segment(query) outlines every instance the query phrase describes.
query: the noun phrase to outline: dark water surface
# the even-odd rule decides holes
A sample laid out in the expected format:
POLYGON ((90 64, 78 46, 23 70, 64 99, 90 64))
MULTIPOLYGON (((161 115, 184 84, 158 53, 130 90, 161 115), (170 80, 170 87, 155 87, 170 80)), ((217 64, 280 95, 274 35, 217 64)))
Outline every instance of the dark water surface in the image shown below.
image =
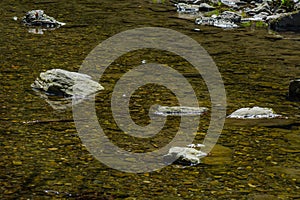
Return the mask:
MULTIPOLYGON (((1 152, 0 169, 0 199, 44 199, 59 198, 96 199, 265 199, 300 199, 300 103, 286 100, 289 81, 300 76, 300 41, 297 34, 285 34, 285 39, 277 39, 263 29, 243 28, 232 30, 225 30, 202 26, 200 32, 193 31, 197 26, 191 21, 178 18, 173 6, 152 3, 148 1, 103 0, 69 1, 0 1, 0 73, 1 90, 0 141, 1 152), (32 90, 30 85, 41 72, 55 68, 77 71, 88 53, 102 41, 122 31, 146 26, 156 26, 168 28, 181 32, 196 40, 205 48, 215 61, 223 78, 227 95, 227 115, 239 108, 253 106, 269 107, 289 119, 241 121, 235 120, 227 120, 217 146, 201 165, 190 167, 182 167, 172 165, 151 173, 133 174, 125 173, 109 168, 94 158, 81 142, 72 119, 72 110, 55 110, 43 99, 32 90), (64 27, 51 31, 47 31, 42 35, 28 33, 27 28, 13 20, 14 15, 20 17, 31 9, 41 9, 58 20, 68 24, 64 27), (38 119, 40 123, 23 123, 38 119)), ((188 63, 179 57, 167 52, 148 50, 140 50, 122 56, 113 63, 100 81, 106 90, 97 95, 96 102, 100 123, 114 143, 127 150, 139 152, 151 151, 163 146, 171 140, 178 127, 179 119, 175 117, 168 120, 164 132, 148 141, 129 138, 119 130, 113 120, 109 109, 111 92, 117 79, 134 66, 140 65, 142 60, 167 64, 180 72, 192 83, 198 97, 200 105, 210 107, 210 97, 203 80, 188 63)), ((150 119, 147 114, 150 106, 154 104, 177 105, 177 101, 170 91, 163 87, 154 87, 150 85, 142 88, 133 95, 131 103, 132 118, 140 125, 147 125, 150 119)), ((201 143, 209 124, 209 115, 202 117, 195 143, 201 143)))

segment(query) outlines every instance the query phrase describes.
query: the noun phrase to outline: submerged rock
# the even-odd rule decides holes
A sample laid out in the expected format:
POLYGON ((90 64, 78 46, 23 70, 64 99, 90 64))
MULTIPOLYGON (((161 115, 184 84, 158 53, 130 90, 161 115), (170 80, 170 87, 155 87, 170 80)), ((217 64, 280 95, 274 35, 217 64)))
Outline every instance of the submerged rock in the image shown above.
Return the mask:
POLYGON ((291 81, 289 85, 289 92, 288 96, 289 100, 296 101, 300 101, 300 79, 296 79, 296 80, 291 81))
POLYGON ((32 10, 28 12, 25 14, 27 15, 22 18, 22 22, 24 25, 31 26, 38 26, 46 28, 57 28, 61 26, 65 25, 65 23, 60 22, 49 16, 45 14, 43 10, 32 10))
POLYGON ((92 80, 90 76, 83 74, 75 72, 71 72, 66 70, 60 69, 53 69, 42 73, 40 75, 31 86, 34 90, 35 89, 46 92, 46 94, 66 97, 70 97, 74 96, 79 97, 83 97, 88 96, 97 92, 104 89, 100 84, 92 80))
POLYGON ((250 108, 246 107, 248 108, 242 108, 237 110, 227 117, 229 118, 246 119, 253 119, 270 118, 274 118, 281 117, 281 115, 277 114, 275 114, 273 110, 269 108, 265 108, 257 107, 250 108))
POLYGON ((76 101, 73 101, 72 98, 63 98, 55 96, 50 96, 44 93, 45 92, 36 91, 37 95, 46 102, 55 110, 61 111, 66 110, 70 108, 72 108, 72 106, 81 102, 85 100, 87 99, 76 99, 76 101))
POLYGON ((205 157, 201 160, 203 164, 210 165, 221 165, 228 164, 232 163, 232 155, 233 151, 228 147, 227 147, 220 145, 216 144, 213 148, 209 154, 210 156, 205 157))
POLYGON ((153 113, 158 115, 167 116, 171 115, 173 116, 194 115, 201 115, 208 111, 208 108, 204 107, 194 107, 176 106, 171 107, 167 106, 158 106, 157 110, 153 113))
POLYGON ((207 156, 207 154, 201 151, 197 150, 193 148, 187 147, 172 147, 171 149, 170 147, 168 154, 164 156, 164 160, 167 162, 168 162, 172 160, 177 159, 176 162, 177 163, 185 165, 196 165, 200 163, 200 159, 206 156, 207 156))

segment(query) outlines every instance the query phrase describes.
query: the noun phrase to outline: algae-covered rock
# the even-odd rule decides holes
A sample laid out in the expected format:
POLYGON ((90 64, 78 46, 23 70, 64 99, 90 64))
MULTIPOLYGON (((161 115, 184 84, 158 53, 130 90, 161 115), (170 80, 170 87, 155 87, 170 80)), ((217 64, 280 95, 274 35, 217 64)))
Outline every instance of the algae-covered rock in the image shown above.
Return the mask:
POLYGON ((209 156, 206 157, 202 159, 202 161, 204 164, 211 165, 219 165, 230 164, 232 161, 232 150, 228 147, 227 147, 220 145, 215 145, 209 155, 209 156))

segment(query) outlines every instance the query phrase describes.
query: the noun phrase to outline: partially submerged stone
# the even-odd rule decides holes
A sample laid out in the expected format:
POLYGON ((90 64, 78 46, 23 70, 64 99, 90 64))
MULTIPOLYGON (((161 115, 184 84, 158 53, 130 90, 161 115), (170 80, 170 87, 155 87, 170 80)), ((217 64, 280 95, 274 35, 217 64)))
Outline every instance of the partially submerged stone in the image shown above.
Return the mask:
POLYGON ((240 23, 241 21, 242 16, 241 15, 234 12, 229 11, 225 11, 221 13, 218 17, 219 19, 228 20, 229 22, 236 23, 240 23))
MULTIPOLYGON (((300 2, 295 0, 290 2, 270 1, 255 1, 231 0, 211 0, 207 2, 210 4, 203 3, 203 1, 194 1, 184 0, 186 1, 179 1, 185 3, 176 3, 177 10, 180 14, 179 17, 182 17, 181 13, 186 13, 192 16, 197 17, 195 23, 201 25, 207 25, 224 28, 234 28, 239 27, 240 23, 243 26, 251 26, 253 21, 255 22, 259 22, 265 26, 269 24, 271 29, 278 31, 300 31, 300 12, 299 10, 300 6, 300 2), (212 13, 207 13, 207 12, 215 9, 212 5, 220 4, 220 3, 232 8, 225 12, 234 14, 238 18, 231 18, 229 14, 229 18, 221 14, 217 15, 218 12, 212 13), (210 14, 214 14, 212 16, 208 17, 210 14), (239 14, 243 13, 243 17, 239 14)), ((218 11, 224 10, 219 7, 218 11)), ((257 23, 253 23, 255 25, 257 23)))
POLYGON ((40 26, 46 28, 57 28, 66 24, 62 22, 60 22, 49 16, 45 14, 43 10, 32 10, 28 12, 27 12, 25 16, 22 18, 22 22, 24 25, 31 26, 40 26))
POLYGON ((53 69, 42 73, 40 75, 34 82, 31 86, 34 90, 35 89, 46 92, 46 94, 67 97, 74 97, 72 96, 81 97, 85 97, 104 89, 99 83, 92 80, 90 76, 83 74, 75 72, 71 72, 66 70, 60 69, 53 69))
POLYGON ((239 27, 238 26, 238 25, 232 22, 220 20, 219 20, 215 22, 214 22, 213 26, 226 29, 235 28, 239 27))
POLYGON ((175 6, 177 6, 177 12, 182 13, 190 14, 194 14, 198 12, 199 12, 199 7, 201 6, 197 5, 183 3, 179 3, 175 6))
POLYGON ((182 116, 189 115, 193 116, 197 115, 201 115, 208 111, 208 108, 204 107, 195 107, 177 106, 170 107, 168 106, 158 106, 157 110, 154 113, 158 115, 167 116, 171 116, 169 115, 176 116, 182 116))
POLYGON ((252 107, 254 108, 245 107, 247 108, 242 108, 237 110, 227 117, 229 118, 246 119, 253 119, 270 118, 277 118, 282 116, 278 114, 275 114, 273 110, 270 108, 252 107))
POLYGON ((270 15, 267 19, 269 20, 270 26, 273 30, 278 31, 299 31, 300 29, 300 10, 297 11, 289 13, 284 13, 271 16, 270 15))
POLYGON ((202 18, 197 18, 195 22, 196 24, 201 25, 206 25, 213 26, 221 28, 234 28, 238 27, 238 25, 232 22, 231 22, 228 20, 219 19, 211 17, 200 17, 202 18))
POLYGON ((289 100, 296 101, 300 101, 300 79, 294 79, 296 80, 292 80, 289 85, 289 92, 288 96, 289 100))
POLYGON ((174 147, 170 148, 168 153, 169 154, 165 155, 164 159, 166 162, 173 161, 175 158, 177 163, 185 165, 196 165, 200 163, 201 162, 200 159, 206 156, 207 156, 207 154, 199 150, 193 149, 195 148, 185 147, 174 147))
POLYGON ((215 7, 212 6, 206 3, 201 3, 199 6, 199 11, 207 11, 205 12, 215 10, 215 7))
POLYGON ((61 111, 66 110, 70 108, 72 108, 73 105, 80 103, 85 100, 88 100, 86 99, 76 99, 76 101, 73 101, 72 98, 63 98, 55 96, 50 96, 43 92, 37 92, 37 95, 51 106, 54 110, 58 110, 61 111))
POLYGON ((219 15, 218 16, 214 15, 210 17, 200 17, 195 20, 195 23, 199 25, 206 25, 218 27, 223 28, 235 28, 239 26, 235 23, 240 23, 241 19, 241 15, 237 14, 233 12, 227 11, 225 11, 219 15))

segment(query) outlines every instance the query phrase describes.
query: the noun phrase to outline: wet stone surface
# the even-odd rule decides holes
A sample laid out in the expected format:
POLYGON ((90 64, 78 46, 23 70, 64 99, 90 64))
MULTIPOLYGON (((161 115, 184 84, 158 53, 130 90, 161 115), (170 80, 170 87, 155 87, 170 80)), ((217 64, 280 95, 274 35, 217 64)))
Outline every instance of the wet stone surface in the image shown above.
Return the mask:
POLYGON ((33 89, 42 91, 49 95, 52 95, 64 97, 74 97, 78 98, 82 97, 83 98, 100 91, 104 89, 99 83, 93 81, 91 77, 85 74, 81 74, 76 72, 71 72, 66 70, 60 69, 52 69, 45 72, 42 72, 38 78, 34 82, 31 86, 33 89))
POLYGON ((54 18, 49 16, 44 13, 44 10, 30 10, 32 11, 28 11, 25 16, 21 19, 21 23, 28 27, 28 32, 31 33, 39 34, 43 34, 43 31, 48 30, 53 30, 60 27, 65 25, 67 23, 60 22, 55 19, 54 18))
POLYGON ((261 119, 265 118, 269 119, 282 117, 281 115, 277 114, 274 113, 273 109, 269 108, 263 108, 255 106, 256 107, 248 108, 241 108, 235 111, 227 117, 229 118, 246 119, 261 119))
POLYGON ((252 23, 255 27, 258 22, 261 24, 256 26, 267 26, 269 25, 271 29, 278 31, 299 31, 299 9, 300 2, 294 1, 284 1, 280 2, 275 0, 265 1, 256 0, 256 1, 223 0, 219 1, 211 0, 204 4, 199 1, 187 1, 183 3, 180 1, 177 2, 181 2, 174 5, 177 7, 177 12, 181 14, 184 13, 188 15, 194 16, 196 19, 195 23, 199 25, 206 25, 213 26, 225 29, 232 28, 236 28, 240 26, 250 26, 252 23), (231 16, 227 14, 224 16, 224 12, 231 13, 231 16), (232 15, 239 16, 238 20, 232 15))
POLYGON ((33 11, 28 11, 24 17, 22 18, 22 22, 24 25, 31 26, 41 26, 47 28, 57 28, 61 26, 65 25, 65 23, 60 22, 49 16, 45 14, 43 10, 31 10, 33 11))
POLYGON ((204 107, 197 107, 179 106, 175 106, 171 107, 167 106, 157 106, 157 108, 154 112, 154 114, 158 115, 167 116, 185 116, 189 115, 190 116, 197 115, 201 115, 207 112, 208 112, 208 108, 204 107))
POLYGON ((297 80, 292 80, 289 85, 289 92, 288 97, 290 100, 299 101, 300 101, 300 79, 295 79, 297 80))
POLYGON ((172 161, 176 161, 174 162, 180 164, 185 165, 189 165, 191 166, 199 164, 201 162, 201 158, 202 158, 208 155, 207 154, 198 150, 194 148, 188 147, 171 147, 169 151, 164 157, 164 161, 168 163, 172 163, 172 161))
MULTIPOLYGON (((290 81, 299 78, 300 36, 294 33, 285 33, 281 39, 270 38, 269 30, 251 27, 226 30, 202 25, 201 31, 191 31, 200 27, 194 24, 194 20, 183 20, 178 18, 178 14, 172 3, 158 4, 151 1, 137 1, 96 0, 69 2, 71 1, 0 1, 0 29, 1 52, 0 57, 0 82, 1 86, 0 95, 0 158, 0 199, 169 199, 275 199, 299 199, 299 139, 300 125, 299 102, 286 100, 290 81), (71 110, 55 110, 43 99, 32 91, 31 85, 41 72, 57 68, 76 72, 89 52, 102 41, 120 32, 143 26, 158 26, 172 29, 188 35, 205 48, 217 65, 225 85, 227 99, 227 115, 240 108, 257 106, 271 108, 289 119, 253 119, 249 120, 227 119, 218 143, 222 148, 217 147, 196 166, 179 166, 174 164, 153 172, 147 172, 138 174, 121 172, 108 167, 93 157, 81 140, 74 124, 71 110), (11 19, 15 16, 22 16, 28 11, 36 8, 41 9, 50 16, 67 23, 66 27, 46 32, 42 35, 29 34, 24 26, 11 19), (22 123, 32 121, 46 123, 22 123)), ((110 98, 115 84, 122 75, 145 60, 149 63, 163 63, 175 69, 186 77, 194 89, 201 106, 211 108, 210 96, 206 86, 200 75, 186 60, 168 52, 151 50, 134 51, 122 56, 109 67, 99 82, 105 89, 96 95, 95 102, 99 123, 109 138, 122 149, 133 152, 146 152, 153 151, 168 144, 177 132, 181 116, 166 116, 167 120, 163 131, 154 137, 143 139, 131 137, 120 130, 114 120, 110 110, 111 103, 110 98)), ((136 123, 144 126, 150 124, 149 109, 152 105, 178 106, 178 101, 167 88, 148 85, 134 92, 130 104, 131 116, 136 123)), ((201 116, 193 144, 202 143, 210 123, 210 109, 206 115, 201 116)))

